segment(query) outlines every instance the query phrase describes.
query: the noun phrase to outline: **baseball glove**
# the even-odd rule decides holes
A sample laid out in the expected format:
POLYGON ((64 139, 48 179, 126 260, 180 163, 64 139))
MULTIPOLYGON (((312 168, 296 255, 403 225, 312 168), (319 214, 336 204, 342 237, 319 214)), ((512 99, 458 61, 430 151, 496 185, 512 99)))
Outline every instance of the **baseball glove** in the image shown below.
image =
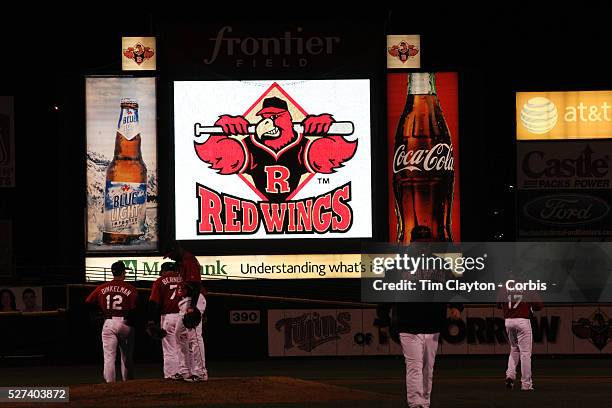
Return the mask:
POLYGON ((151 321, 147 323, 146 327, 146 331, 149 336, 155 339, 161 340, 163 338, 167 335, 167 332, 156 323, 151 321))
POLYGON ((194 310, 185 314, 183 318, 183 323, 185 327, 189 329, 193 329, 197 327, 200 323, 202 320, 202 316, 201 312, 197 309, 194 309, 194 310))

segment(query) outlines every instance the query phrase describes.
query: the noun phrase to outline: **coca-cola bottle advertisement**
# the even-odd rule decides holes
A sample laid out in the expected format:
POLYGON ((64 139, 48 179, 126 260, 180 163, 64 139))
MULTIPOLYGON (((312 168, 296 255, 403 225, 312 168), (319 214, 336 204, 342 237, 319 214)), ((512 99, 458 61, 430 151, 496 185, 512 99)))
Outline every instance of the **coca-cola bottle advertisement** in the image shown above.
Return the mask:
POLYGON ((434 241, 460 241, 459 159, 458 108, 458 84, 457 73, 442 73, 421 72, 417 73, 395 73, 387 75, 389 180, 391 187, 389 191, 389 242, 406 243, 411 242, 411 233, 415 227, 428 227, 416 230, 421 234, 428 229, 434 241))

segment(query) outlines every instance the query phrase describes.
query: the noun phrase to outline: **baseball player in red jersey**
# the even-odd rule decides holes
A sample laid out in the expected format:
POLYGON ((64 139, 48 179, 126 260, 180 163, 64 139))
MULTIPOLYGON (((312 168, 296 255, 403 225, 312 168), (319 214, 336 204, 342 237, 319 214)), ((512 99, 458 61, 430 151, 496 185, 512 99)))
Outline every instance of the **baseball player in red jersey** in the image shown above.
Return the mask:
POLYGON ((198 298, 202 290, 201 279, 201 267, 195 256, 175 243, 173 247, 168 252, 164 257, 168 257, 176 262, 178 271, 183 280, 181 288, 180 295, 189 299, 189 301, 186 305, 185 316, 187 320, 193 322, 193 324, 187 323, 186 327, 195 327, 201 319, 202 310, 197 309, 198 298))
POLYGON ((121 355, 121 365, 122 377, 124 381, 133 378, 133 357, 134 341, 133 316, 137 301, 137 289, 130 284, 124 281, 126 268, 123 262, 119 261, 112 264, 111 268, 114 279, 97 287, 86 299, 87 304, 99 306, 102 310, 105 320, 101 334, 104 357, 104 378, 107 383, 116 381, 115 367, 117 347, 119 347, 121 355))
POLYGON ((150 304, 150 323, 157 319, 158 314, 160 317, 160 325, 166 334, 161 340, 164 360, 163 369, 165 378, 169 379, 180 380, 184 378, 179 373, 181 354, 177 333, 177 325, 182 315, 179 314, 179 301, 181 301, 180 292, 183 281, 183 279, 176 269, 176 264, 171 262, 166 262, 161 265, 161 276, 154 282, 149 300, 150 304))
POLYGON ((530 318, 532 311, 537 311, 543 309, 543 304, 537 295, 533 293, 516 290, 509 291, 506 289, 499 293, 501 298, 498 302, 498 308, 503 309, 506 330, 510 346, 510 352, 506 374, 506 388, 513 389, 516 376, 516 368, 519 362, 521 363, 521 390, 530 391, 534 389, 533 387, 531 365, 532 343, 532 330, 530 318))
POLYGON ((204 347, 202 336, 202 314, 205 310, 206 304, 201 283, 201 267, 195 256, 175 243, 165 256, 177 262, 177 270, 183 280, 180 293, 182 299, 179 303, 180 317, 177 326, 177 336, 182 351, 180 355, 185 358, 178 362, 182 364, 178 373, 187 381, 195 382, 206 381, 208 376, 205 366, 204 347))

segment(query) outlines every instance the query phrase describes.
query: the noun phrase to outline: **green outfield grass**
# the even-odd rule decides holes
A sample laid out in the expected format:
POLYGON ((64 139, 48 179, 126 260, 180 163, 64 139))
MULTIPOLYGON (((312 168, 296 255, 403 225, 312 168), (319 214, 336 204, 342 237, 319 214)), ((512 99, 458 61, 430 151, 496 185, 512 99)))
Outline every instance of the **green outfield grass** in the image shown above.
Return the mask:
MULTIPOLYGON (((563 408, 567 407, 600 408, 610 406, 612 399, 612 359, 608 357, 602 358, 534 358, 533 365, 535 392, 507 391, 504 386, 505 357, 444 357, 437 358, 432 397, 432 407, 472 408, 477 407, 563 408)), ((335 407, 405 407, 405 393, 403 360, 399 358, 350 358, 284 359, 260 361, 213 361, 208 363, 211 378, 219 379, 219 383, 208 382, 207 387, 222 383, 223 378, 281 376, 320 382, 324 384, 378 394, 382 397, 376 400, 323 403, 308 402, 287 404, 274 403, 241 405, 251 407, 335 407)), ((101 366, 21 367, 4 366, 0 368, 0 386, 49 385, 65 385, 101 383, 101 366)), ((155 378, 161 376, 161 367, 157 364, 137 364, 137 378, 155 378)), ((204 405, 230 408, 236 404, 204 405)))

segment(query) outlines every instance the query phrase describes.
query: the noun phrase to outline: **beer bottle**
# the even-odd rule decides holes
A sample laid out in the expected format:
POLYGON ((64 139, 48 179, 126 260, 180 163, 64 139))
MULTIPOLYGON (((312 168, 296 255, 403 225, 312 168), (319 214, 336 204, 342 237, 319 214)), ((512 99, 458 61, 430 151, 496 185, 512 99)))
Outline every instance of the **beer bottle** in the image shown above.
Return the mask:
POLYGON ((139 107, 137 101, 129 98, 121 99, 121 107, 116 134, 114 156, 107 169, 104 206, 104 221, 103 242, 107 244, 127 244, 145 235, 145 227, 147 192, 147 170, 141 154, 141 135, 139 125, 139 107))
POLYGON ((433 241, 452 241, 451 221, 454 183, 453 149, 450 133, 437 97, 434 73, 410 73, 408 79, 407 100, 396 130, 393 163, 393 177, 394 205, 397 218, 397 242, 405 243, 410 242, 412 228, 423 225, 431 230, 433 241))

